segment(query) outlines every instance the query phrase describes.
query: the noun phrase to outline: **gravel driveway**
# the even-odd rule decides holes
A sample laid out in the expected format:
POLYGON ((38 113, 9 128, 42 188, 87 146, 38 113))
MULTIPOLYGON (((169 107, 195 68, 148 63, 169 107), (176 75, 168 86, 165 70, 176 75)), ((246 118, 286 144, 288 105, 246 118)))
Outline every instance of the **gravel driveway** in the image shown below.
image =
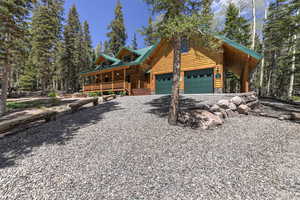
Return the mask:
MULTIPOLYGON (((56 121, 36 127, 15 135, 0 139, 0 199, 81 199, 114 199, 118 200, 145 199, 171 200, 180 199, 250 199, 300 199, 300 124, 272 119, 250 116, 237 117, 229 120, 221 127, 214 130, 203 131, 180 127, 168 126, 166 117, 168 97, 156 96, 145 96, 143 97, 124 97, 95 107, 82 110, 72 115, 63 116, 56 121)), ((191 104, 215 101, 224 97, 218 96, 187 96, 182 104, 191 104)))

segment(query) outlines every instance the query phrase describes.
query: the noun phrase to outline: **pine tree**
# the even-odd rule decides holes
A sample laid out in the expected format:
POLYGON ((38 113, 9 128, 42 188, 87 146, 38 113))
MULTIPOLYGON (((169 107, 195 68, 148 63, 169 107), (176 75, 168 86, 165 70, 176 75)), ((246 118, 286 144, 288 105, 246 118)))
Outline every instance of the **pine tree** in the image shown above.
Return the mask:
POLYGON ((201 16, 204 18, 205 18, 206 24, 203 25, 205 30, 206 28, 209 32, 210 31, 212 24, 213 17, 212 8, 211 9, 213 1, 214 0, 202 0, 201 16))
POLYGON ((99 45, 98 43, 95 49, 95 54, 96 58, 98 58, 102 52, 102 44, 100 41, 99 45))
POLYGON ((158 40, 158 36, 159 37, 155 27, 153 23, 152 17, 150 15, 148 22, 148 26, 146 27, 142 27, 142 29, 138 31, 144 36, 144 42, 146 46, 150 46, 155 44, 158 40))
POLYGON ((83 28, 83 54, 85 55, 81 56, 84 58, 84 69, 82 70, 89 69, 90 69, 93 64, 93 53, 92 42, 89 27, 89 25, 87 21, 84 21, 83 28))
POLYGON ((275 96, 280 97, 287 95, 287 87, 289 78, 288 77, 290 68, 288 67, 291 63, 291 57, 292 39, 292 32, 291 19, 288 13, 288 0, 277 0, 269 5, 269 10, 268 19, 265 25, 264 31, 265 43, 265 55, 267 75, 266 77, 267 81, 267 95, 275 96))
POLYGON ((124 23, 124 18, 122 10, 122 6, 120 2, 120 0, 118 0, 117 3, 115 10, 115 17, 114 19, 108 27, 109 31, 109 32, 107 35, 109 39, 109 48, 113 55, 116 55, 119 51, 120 49, 126 45, 127 36, 124 23))
MULTIPOLYGON (((169 124, 176 125, 178 120, 179 104, 179 83, 181 60, 181 42, 183 37, 189 39, 196 35, 200 34, 199 30, 203 24, 208 24, 207 18, 199 15, 202 5, 203 1, 185 0, 178 1, 170 0, 144 0, 152 7, 152 11, 157 14, 163 14, 163 19, 158 25, 158 32, 161 37, 170 41, 172 45, 174 50, 173 63, 173 82, 172 91, 171 102, 168 120, 169 124)), ((203 32, 201 39, 204 45, 208 47, 214 47, 211 36, 206 34, 203 32)))
POLYGON ((32 62, 37 68, 38 74, 38 78, 41 84, 42 90, 45 91, 50 90, 53 86, 53 79, 52 79, 56 69, 55 65, 55 56, 57 52, 57 46, 61 38, 62 23, 63 5, 63 0, 48 0, 46 1, 42 1, 37 4, 33 12, 32 23, 32 37, 31 41, 32 47, 31 54, 32 62))
POLYGON ((79 74, 82 69, 81 57, 82 53, 83 35, 81 26, 78 13, 75 5, 73 5, 70 10, 68 16, 67 23, 64 28, 64 47, 62 59, 65 64, 64 69, 62 71, 64 79, 64 91, 74 92, 79 90, 80 85, 79 78, 79 74))
POLYGON ((134 36, 132 40, 132 44, 131 48, 135 50, 139 49, 138 48, 137 40, 136 35, 136 33, 134 33, 134 36))
POLYGON ((11 65, 13 56, 12 52, 15 48, 14 44, 15 40, 22 39, 24 35, 24 30, 26 29, 27 23, 26 19, 29 13, 31 6, 32 1, 26 0, 2 0, 0 3, 0 25, 1 29, 0 30, 0 63, 2 71, 2 81, 1 88, 2 86, 1 94, 0 111, 0 115, 4 115, 6 111, 6 105, 8 85, 8 77, 11 72, 11 65))
POLYGON ((112 53, 110 47, 109 41, 105 41, 104 44, 104 48, 103 53, 108 55, 112 55, 112 53))
POLYGON ((251 39, 250 30, 250 26, 248 22, 245 18, 241 17, 239 17, 239 11, 237 7, 232 3, 230 3, 227 9, 226 13, 226 17, 225 26, 223 32, 224 35, 230 39, 235 41, 246 46, 250 46, 250 37, 251 39))

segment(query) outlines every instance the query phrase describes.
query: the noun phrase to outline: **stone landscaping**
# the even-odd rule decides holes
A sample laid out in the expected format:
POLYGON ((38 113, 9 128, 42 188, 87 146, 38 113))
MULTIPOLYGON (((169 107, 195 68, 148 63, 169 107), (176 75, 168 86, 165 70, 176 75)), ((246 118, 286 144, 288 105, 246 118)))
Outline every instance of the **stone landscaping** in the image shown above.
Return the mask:
POLYGON ((263 107, 262 107, 258 98, 254 92, 249 93, 241 94, 230 99, 220 99, 217 103, 210 105, 208 104, 200 106, 189 108, 180 112, 179 115, 179 123, 192 128, 196 128, 209 129, 224 124, 225 120, 239 115, 249 115, 249 114, 262 116, 265 117, 270 117, 277 118, 281 120, 287 120, 300 121, 300 113, 292 112, 288 114, 282 115, 281 114, 275 115, 269 115, 263 112, 263 107))

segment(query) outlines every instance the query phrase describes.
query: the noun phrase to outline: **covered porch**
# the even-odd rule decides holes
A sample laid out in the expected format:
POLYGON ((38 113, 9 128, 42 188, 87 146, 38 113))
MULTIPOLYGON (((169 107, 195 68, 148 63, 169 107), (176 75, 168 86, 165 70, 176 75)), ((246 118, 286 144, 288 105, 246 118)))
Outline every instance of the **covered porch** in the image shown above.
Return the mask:
POLYGON ((107 70, 98 71, 85 74, 82 74, 83 80, 84 78, 83 85, 83 92, 125 92, 129 94, 127 95, 131 95, 131 87, 130 78, 127 71, 129 67, 121 67, 123 68, 118 68, 107 70))

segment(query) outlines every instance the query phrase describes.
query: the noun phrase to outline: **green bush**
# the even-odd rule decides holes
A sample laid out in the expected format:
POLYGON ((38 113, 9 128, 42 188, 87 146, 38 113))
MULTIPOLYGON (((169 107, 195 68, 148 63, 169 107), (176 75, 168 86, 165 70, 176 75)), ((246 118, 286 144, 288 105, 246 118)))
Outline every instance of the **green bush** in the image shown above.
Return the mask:
POLYGON ((115 92, 111 91, 109 91, 108 94, 111 95, 115 94, 115 92))
POLYGON ((102 93, 100 92, 90 92, 86 94, 89 96, 87 97, 95 97, 102 96, 102 93))
POLYGON ((55 98, 58 96, 56 92, 53 91, 53 92, 48 93, 48 97, 55 98))
POLYGON ((123 91, 121 92, 120 93, 121 96, 126 96, 127 94, 127 92, 125 91, 123 91))

